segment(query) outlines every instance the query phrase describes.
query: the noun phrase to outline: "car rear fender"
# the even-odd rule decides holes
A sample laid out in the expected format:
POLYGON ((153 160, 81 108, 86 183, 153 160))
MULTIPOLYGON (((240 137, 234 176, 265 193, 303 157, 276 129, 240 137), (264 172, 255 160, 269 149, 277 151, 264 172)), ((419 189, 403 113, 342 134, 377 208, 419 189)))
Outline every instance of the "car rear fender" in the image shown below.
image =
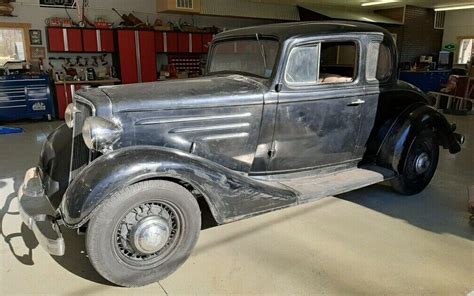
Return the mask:
POLYGON ((100 157, 86 167, 72 182, 65 193, 60 209, 65 224, 70 227, 76 228, 86 223, 97 207, 119 189, 144 180, 165 178, 183 181, 189 184, 203 195, 217 223, 221 224, 233 221, 248 216, 295 204, 297 194, 290 189, 254 180, 241 173, 236 172, 203 158, 178 150, 155 146, 133 146, 114 151, 100 157))
POLYGON ((453 154, 459 152, 461 148, 459 139, 460 135, 454 133, 455 126, 448 123, 445 117, 435 109, 427 105, 413 104, 398 116, 387 133, 379 149, 377 156, 377 164, 394 170, 400 172, 404 163, 407 151, 413 140, 424 128, 431 128, 436 132, 438 143, 453 154))

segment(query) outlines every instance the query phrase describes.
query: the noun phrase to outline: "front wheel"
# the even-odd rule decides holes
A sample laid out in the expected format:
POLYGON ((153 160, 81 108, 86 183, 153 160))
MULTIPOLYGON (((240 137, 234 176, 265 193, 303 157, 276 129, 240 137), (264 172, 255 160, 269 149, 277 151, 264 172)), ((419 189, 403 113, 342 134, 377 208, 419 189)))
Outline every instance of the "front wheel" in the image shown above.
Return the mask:
POLYGON ((429 129, 425 129, 418 134, 408 148, 408 150, 402 170, 399 172, 399 176, 391 180, 391 184, 395 191, 405 195, 413 195, 418 193, 427 187, 435 173, 437 167, 439 155, 439 146, 436 140, 434 132, 429 129))
POLYGON ((111 282, 121 286, 143 286, 157 281, 166 277, 182 265, 189 256, 197 241, 201 226, 201 218, 199 206, 194 196, 187 190, 181 186, 171 182, 158 180, 137 183, 120 190, 102 204, 94 213, 89 223, 86 235, 86 248, 90 261, 99 274, 111 282))

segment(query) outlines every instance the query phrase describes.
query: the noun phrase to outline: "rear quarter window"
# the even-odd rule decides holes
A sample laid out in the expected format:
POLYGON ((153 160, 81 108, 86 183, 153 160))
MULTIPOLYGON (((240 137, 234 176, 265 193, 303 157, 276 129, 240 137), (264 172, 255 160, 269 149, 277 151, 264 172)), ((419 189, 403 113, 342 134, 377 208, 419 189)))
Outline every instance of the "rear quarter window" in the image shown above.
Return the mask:
POLYGON ((393 66, 393 61, 392 54, 390 50, 384 43, 380 44, 378 59, 378 63, 377 67, 376 76, 377 80, 382 81, 386 81, 392 76, 393 66))

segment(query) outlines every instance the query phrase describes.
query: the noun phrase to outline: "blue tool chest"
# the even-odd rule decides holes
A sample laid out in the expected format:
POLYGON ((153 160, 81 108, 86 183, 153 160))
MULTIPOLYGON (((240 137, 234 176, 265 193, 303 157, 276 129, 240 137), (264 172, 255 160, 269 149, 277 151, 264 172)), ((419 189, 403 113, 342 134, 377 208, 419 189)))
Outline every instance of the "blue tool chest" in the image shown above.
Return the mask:
POLYGON ((18 75, 14 76, 8 76, 0 77, 0 122, 24 119, 42 119, 46 118, 50 119, 54 114, 54 106, 53 99, 50 87, 50 79, 48 75, 18 75))

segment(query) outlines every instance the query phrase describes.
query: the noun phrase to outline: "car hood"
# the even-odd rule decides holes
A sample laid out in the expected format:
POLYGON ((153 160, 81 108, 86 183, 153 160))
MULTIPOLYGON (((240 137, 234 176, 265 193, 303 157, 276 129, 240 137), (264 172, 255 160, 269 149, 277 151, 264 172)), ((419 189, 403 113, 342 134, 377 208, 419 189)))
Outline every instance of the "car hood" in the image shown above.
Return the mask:
POLYGON ((224 106, 240 105, 263 104, 263 97, 264 85, 261 81, 239 75, 230 75, 228 76, 211 76, 188 79, 172 80, 156 82, 114 86, 85 90, 78 92, 78 95, 90 101, 99 109, 106 103, 112 107, 112 113, 121 112, 174 109, 191 108, 202 108, 224 106))

